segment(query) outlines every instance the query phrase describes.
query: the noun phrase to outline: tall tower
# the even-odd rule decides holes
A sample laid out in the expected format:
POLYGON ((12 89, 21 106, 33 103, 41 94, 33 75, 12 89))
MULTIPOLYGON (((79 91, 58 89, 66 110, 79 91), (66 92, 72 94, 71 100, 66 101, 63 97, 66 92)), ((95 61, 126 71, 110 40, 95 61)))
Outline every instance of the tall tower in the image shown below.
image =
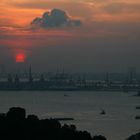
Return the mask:
POLYGON ((136 81, 136 68, 134 67, 129 67, 128 70, 128 81, 131 85, 134 81, 135 79, 136 81))
POLYGON ((41 84, 42 83, 45 82, 45 79, 43 74, 41 74, 40 79, 41 84))
POLYGON ((31 65, 30 64, 29 71, 29 83, 32 83, 33 82, 32 71, 31 65))
POLYGON ((105 77, 106 84, 109 84, 110 79, 109 78, 109 73, 107 71, 106 75, 106 79, 105 77))
POLYGON ((13 79, 11 74, 8 74, 8 81, 9 83, 13 83, 13 79))
POLYGON ((18 76, 18 74, 16 74, 15 77, 15 84, 19 84, 20 80, 18 76))

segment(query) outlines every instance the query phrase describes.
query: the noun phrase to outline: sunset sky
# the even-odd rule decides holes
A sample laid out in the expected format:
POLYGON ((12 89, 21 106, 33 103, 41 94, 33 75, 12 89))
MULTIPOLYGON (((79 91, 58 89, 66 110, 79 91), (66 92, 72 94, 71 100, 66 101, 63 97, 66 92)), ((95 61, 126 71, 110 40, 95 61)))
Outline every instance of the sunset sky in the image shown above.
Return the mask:
MULTIPOLYGON (((115 71, 124 72, 129 67, 136 67, 139 72, 140 68, 139 62, 140 60, 140 0, 66 0, 1 0, 0 7, 0 70, 4 67, 7 69, 15 70, 17 66, 17 63, 23 63, 27 66, 31 64, 34 68, 34 71, 44 72, 45 71, 56 71, 57 67, 64 67, 67 72, 94 72, 115 71), (40 25, 37 27, 30 24, 38 17, 43 21, 42 15, 46 12, 50 14, 53 9, 59 9, 65 12, 66 16, 68 17, 68 21, 61 26, 52 27, 48 25, 46 29, 40 25), (23 54, 24 60, 19 62, 15 59, 20 55, 23 54), (81 23, 81 26, 76 26, 77 21, 81 23), (74 26, 68 25, 72 22, 74 26)), ((53 18, 54 22, 58 21, 59 17, 53 18)))

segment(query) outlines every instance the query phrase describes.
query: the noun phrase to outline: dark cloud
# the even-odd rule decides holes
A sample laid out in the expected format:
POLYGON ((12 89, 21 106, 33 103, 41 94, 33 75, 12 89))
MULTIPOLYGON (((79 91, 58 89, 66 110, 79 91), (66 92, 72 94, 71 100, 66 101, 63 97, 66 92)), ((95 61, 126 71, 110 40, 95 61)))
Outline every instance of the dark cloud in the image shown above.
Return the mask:
POLYGON ((34 19, 31 23, 32 27, 36 27, 34 28, 39 27, 40 29, 40 27, 45 29, 55 27, 66 27, 64 26, 71 27, 75 26, 77 27, 82 25, 81 21, 76 19, 71 19, 67 14, 65 11, 58 9, 54 9, 49 12, 45 12, 42 16, 43 17, 38 17, 34 19))

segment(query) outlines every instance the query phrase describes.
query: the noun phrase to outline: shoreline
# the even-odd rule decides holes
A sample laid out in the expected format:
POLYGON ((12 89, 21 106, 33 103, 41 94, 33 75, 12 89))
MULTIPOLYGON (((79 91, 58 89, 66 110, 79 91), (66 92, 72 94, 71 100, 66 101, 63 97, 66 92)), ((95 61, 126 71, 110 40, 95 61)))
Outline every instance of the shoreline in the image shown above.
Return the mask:
POLYGON ((136 89, 130 89, 132 90, 128 89, 130 90, 115 89, 78 89, 74 90, 70 89, 0 89, 0 91, 59 91, 57 92, 62 91, 74 91, 74 92, 78 91, 76 92, 81 91, 90 91, 105 92, 126 92, 124 93, 131 92, 137 92, 140 90, 136 89))

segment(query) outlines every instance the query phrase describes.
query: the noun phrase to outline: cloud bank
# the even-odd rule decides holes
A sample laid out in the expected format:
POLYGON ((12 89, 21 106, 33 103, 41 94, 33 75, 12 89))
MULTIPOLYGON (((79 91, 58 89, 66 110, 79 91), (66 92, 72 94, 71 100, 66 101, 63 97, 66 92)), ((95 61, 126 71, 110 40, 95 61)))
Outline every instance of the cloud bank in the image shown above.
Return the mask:
POLYGON ((54 9, 49 12, 45 12, 42 16, 43 17, 38 17, 34 19, 31 23, 31 26, 35 28, 37 27, 38 28, 43 28, 45 29, 57 27, 77 27, 82 25, 82 22, 80 20, 76 19, 71 19, 67 14, 65 11, 58 9, 54 9))

